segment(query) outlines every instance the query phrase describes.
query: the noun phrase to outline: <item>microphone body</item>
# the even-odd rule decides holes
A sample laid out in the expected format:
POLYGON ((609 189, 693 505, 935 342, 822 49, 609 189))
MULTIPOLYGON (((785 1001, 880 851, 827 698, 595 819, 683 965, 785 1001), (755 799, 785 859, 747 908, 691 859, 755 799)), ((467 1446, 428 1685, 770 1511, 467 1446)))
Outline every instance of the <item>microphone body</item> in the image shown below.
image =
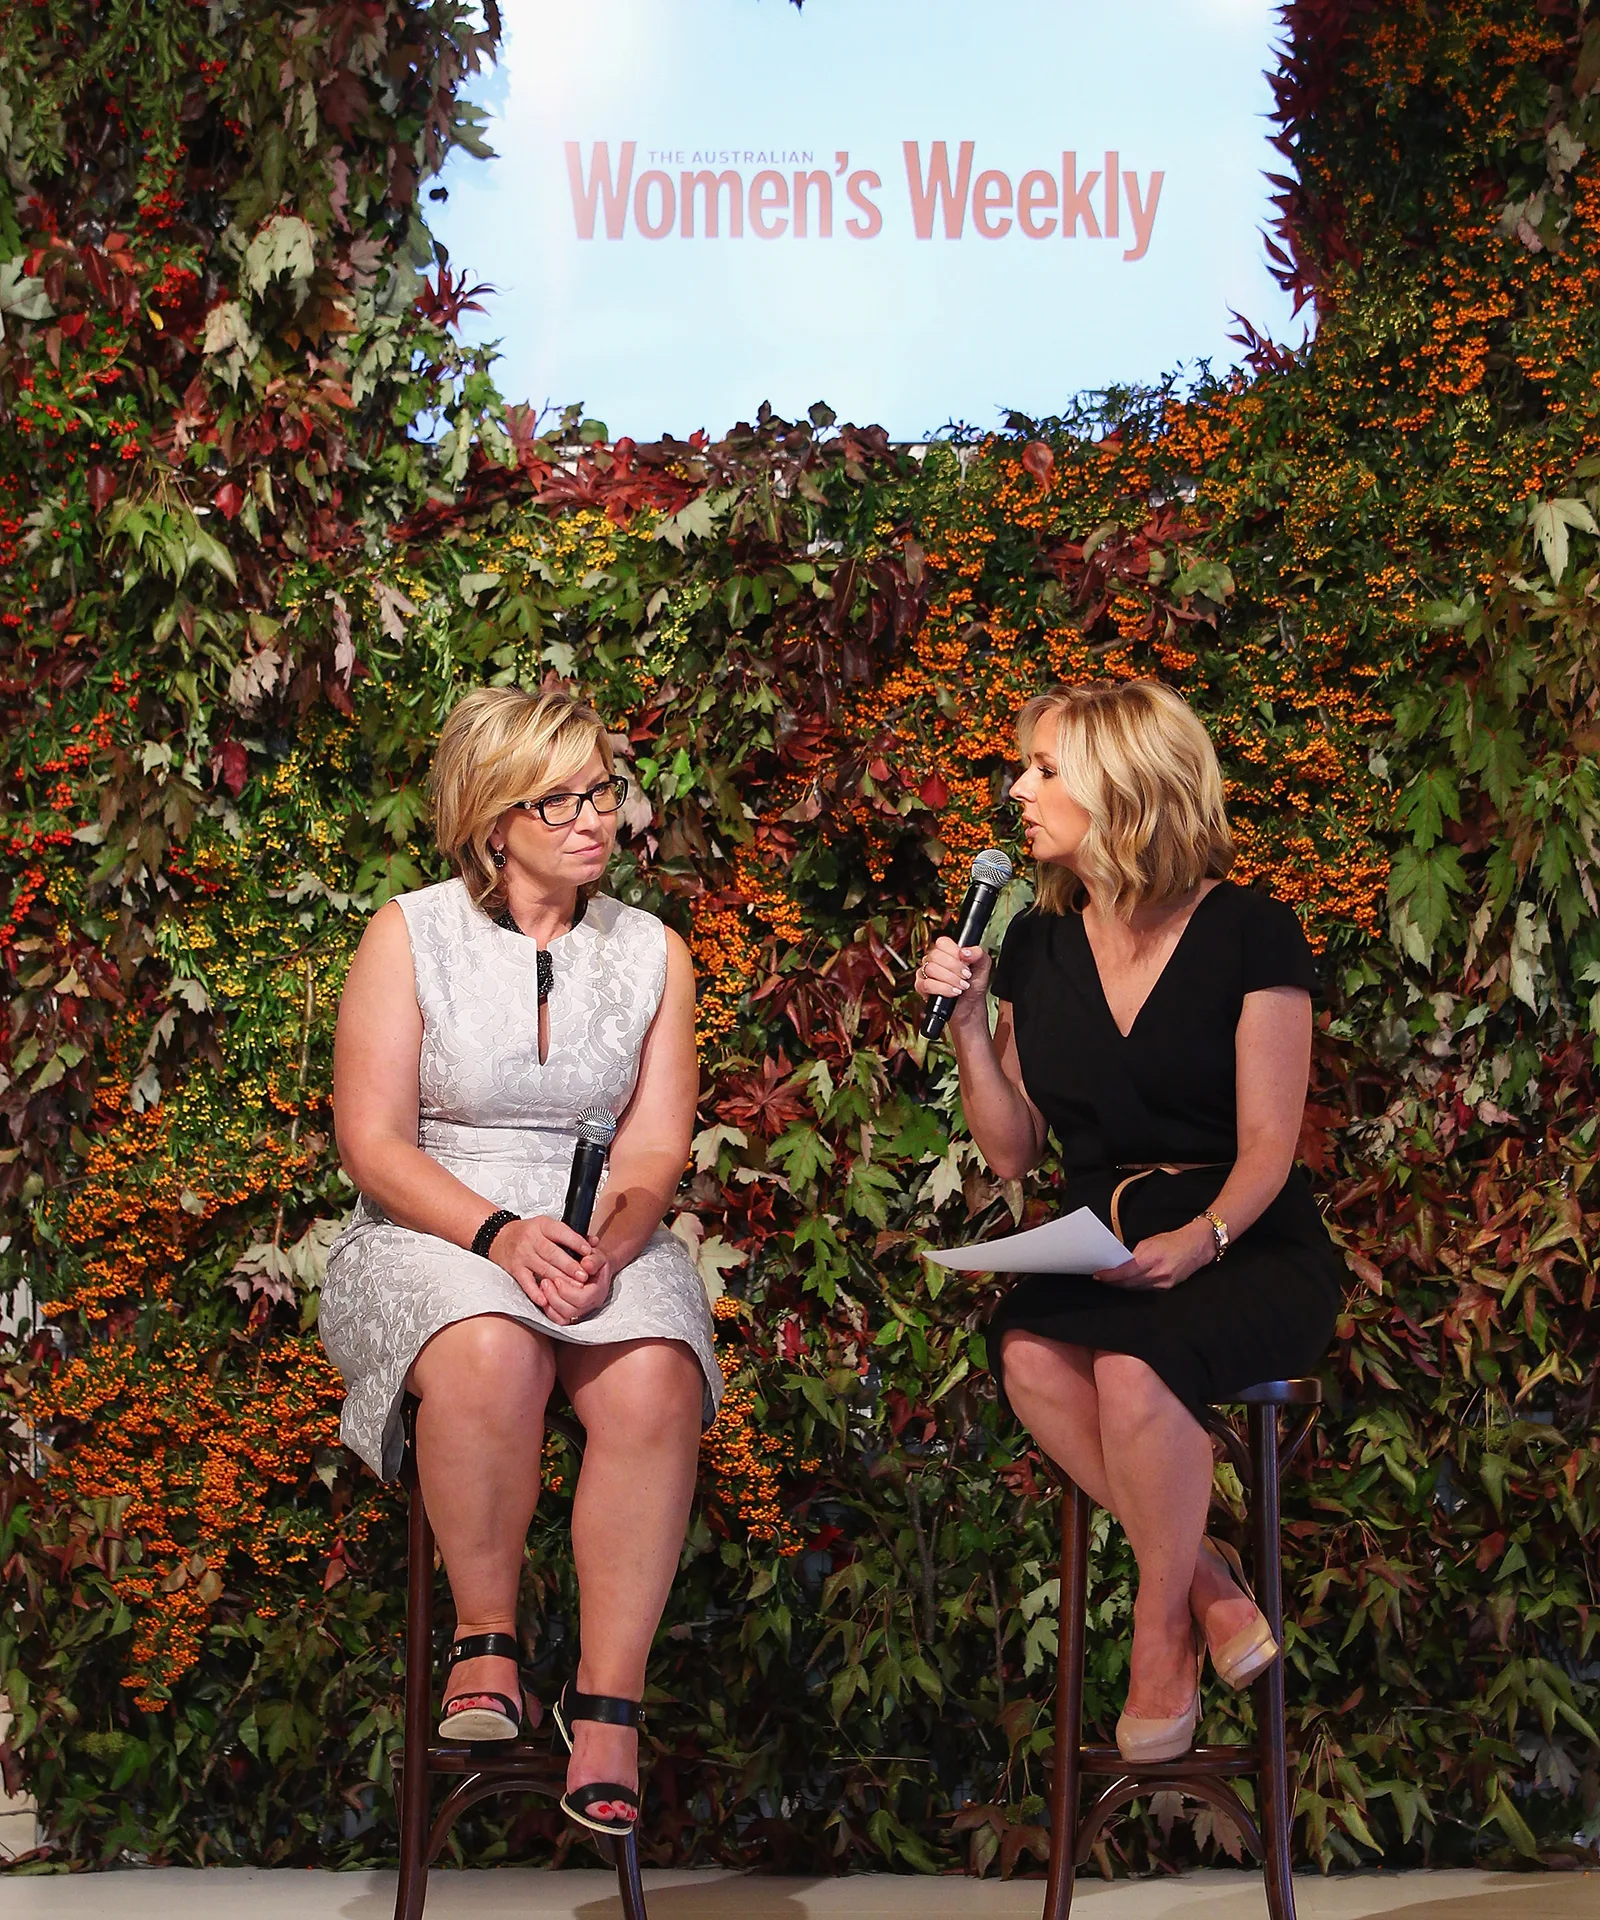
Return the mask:
POLYGON ((605 1149, 580 1140, 575 1149, 572 1169, 562 1215, 563 1223, 586 1236, 592 1219, 594 1205, 607 1157, 605 1149))
POLYGON ((615 1131, 615 1123, 610 1114, 599 1109, 590 1109, 580 1117, 577 1128, 578 1137, 562 1217, 563 1223, 584 1235, 588 1234, 598 1189, 605 1169, 609 1145, 615 1131))
MULTIPOLYGON (((1012 864, 1004 853, 995 848, 978 854, 973 863, 971 878, 952 937, 958 946, 964 948, 979 944, 995 906, 1012 875, 1012 864)), ((920 1028, 923 1037, 932 1040, 941 1035, 957 1004, 955 996, 939 995, 930 1001, 920 1028)))

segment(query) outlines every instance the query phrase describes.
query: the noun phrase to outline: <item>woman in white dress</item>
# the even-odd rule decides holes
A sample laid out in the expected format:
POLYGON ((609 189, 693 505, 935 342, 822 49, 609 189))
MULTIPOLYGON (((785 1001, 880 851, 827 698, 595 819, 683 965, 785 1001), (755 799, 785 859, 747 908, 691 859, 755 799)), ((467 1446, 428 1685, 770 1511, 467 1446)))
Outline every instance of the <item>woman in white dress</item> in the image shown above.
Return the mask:
POLYGON ((446 1566, 458 1616, 440 1735, 469 1740, 514 1738, 540 1711, 521 1686, 515 1611, 526 1533, 538 1498, 545 1401, 558 1381, 587 1432, 571 1527, 581 1605, 579 1670, 556 1704, 556 1723, 571 1752, 565 1809, 599 1832, 626 1833, 638 1817, 637 1720, 648 1654, 684 1540, 703 1424, 713 1417, 722 1386, 705 1292, 685 1247, 659 1224, 685 1169, 698 1089, 691 960, 684 943, 655 917, 599 893, 625 791, 600 716, 565 693, 484 687, 462 697, 442 730, 431 773, 437 835, 457 877, 388 902, 368 924, 350 970, 338 1017, 333 1076, 340 1161, 362 1196, 351 1225, 330 1254, 319 1330, 347 1385, 342 1437, 384 1478, 400 1467, 402 1395, 417 1395, 415 1446, 421 1492, 446 1566), (561 1223, 579 1116, 599 1106, 618 1121, 606 1176, 587 1235, 561 1223))

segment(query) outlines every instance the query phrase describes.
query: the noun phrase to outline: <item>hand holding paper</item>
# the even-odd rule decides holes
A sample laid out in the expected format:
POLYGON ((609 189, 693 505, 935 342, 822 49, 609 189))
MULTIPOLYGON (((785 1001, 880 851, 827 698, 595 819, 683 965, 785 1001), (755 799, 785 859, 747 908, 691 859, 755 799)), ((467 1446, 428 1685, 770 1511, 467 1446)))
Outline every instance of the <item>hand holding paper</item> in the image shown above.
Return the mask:
POLYGON ((1071 1213, 1030 1230, 967 1247, 944 1250, 928 1250, 925 1257, 948 1268, 970 1272, 1091 1274, 1121 1265, 1133 1255, 1087 1206, 1071 1213))

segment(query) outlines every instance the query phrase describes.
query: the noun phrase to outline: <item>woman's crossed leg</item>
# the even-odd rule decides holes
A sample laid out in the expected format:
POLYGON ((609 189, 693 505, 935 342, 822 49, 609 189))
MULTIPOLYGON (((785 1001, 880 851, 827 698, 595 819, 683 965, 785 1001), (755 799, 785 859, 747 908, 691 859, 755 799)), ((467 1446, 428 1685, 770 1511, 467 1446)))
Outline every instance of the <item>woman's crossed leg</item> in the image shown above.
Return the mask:
POLYGON ((1215 1645, 1249 1624, 1256 1609, 1210 1554, 1199 1553, 1213 1483, 1212 1439, 1148 1364, 1134 1356, 1074 1346, 1014 1328, 1001 1339, 1005 1392, 1018 1416, 1052 1461, 1094 1501, 1112 1513, 1124 1527, 1139 1567, 1127 1711, 1138 1718, 1164 1719, 1182 1712, 1193 1694, 1195 1667, 1191 1620, 1202 1621, 1215 1645))

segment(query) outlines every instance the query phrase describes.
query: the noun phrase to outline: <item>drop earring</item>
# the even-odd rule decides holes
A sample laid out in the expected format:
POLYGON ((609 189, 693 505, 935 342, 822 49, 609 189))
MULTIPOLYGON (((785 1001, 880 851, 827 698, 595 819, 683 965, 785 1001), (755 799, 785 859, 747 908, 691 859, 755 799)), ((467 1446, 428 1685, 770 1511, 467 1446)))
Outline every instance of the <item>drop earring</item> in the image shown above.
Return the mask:
POLYGON ((506 859, 505 850, 501 847, 491 846, 489 849, 490 857, 494 866, 498 869, 504 869, 506 859))

